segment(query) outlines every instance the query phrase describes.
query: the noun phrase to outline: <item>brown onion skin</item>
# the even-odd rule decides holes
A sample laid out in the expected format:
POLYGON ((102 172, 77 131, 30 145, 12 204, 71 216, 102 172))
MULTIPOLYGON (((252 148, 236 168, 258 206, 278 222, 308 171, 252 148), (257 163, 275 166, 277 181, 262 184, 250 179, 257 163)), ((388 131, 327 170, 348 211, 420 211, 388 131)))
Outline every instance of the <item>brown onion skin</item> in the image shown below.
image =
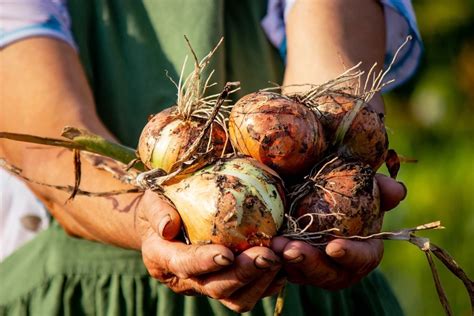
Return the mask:
MULTIPOLYGON (((348 162, 338 158, 335 162, 325 167, 317 178, 313 190, 301 199, 297 204, 293 216, 298 218, 306 214, 315 214, 313 222, 309 228, 308 232, 318 232, 333 228, 338 228, 340 232, 333 232, 337 235, 348 236, 366 236, 381 231, 384 213, 380 209, 380 194, 375 177, 375 171, 369 166, 359 162, 348 162)), ((309 217, 300 219, 300 228, 309 224, 309 217)))
POLYGON ((250 156, 272 168, 283 177, 305 174, 318 161, 326 147, 321 125, 313 112, 305 106, 276 93, 262 91, 253 93, 243 97, 234 105, 229 118, 229 131, 231 142, 237 150, 246 155, 250 156))
MULTIPOLYGON (((339 146, 338 151, 343 156, 356 158, 370 165, 373 169, 377 170, 384 162, 386 158, 389 144, 383 118, 383 114, 377 113, 366 106, 360 109, 346 133, 342 142, 339 146)), ((320 119, 325 131, 325 135, 331 135, 335 137, 337 131, 345 115, 355 106, 357 99, 351 96, 335 95, 328 94, 317 99, 317 108, 320 114, 320 119)), ((328 137, 328 142, 332 143, 335 140, 328 137)))
POLYGON ((190 242, 194 244, 217 244, 226 246, 235 253, 239 253, 251 247, 258 246, 270 247, 272 237, 276 235, 278 228, 271 212, 260 198, 258 193, 250 187, 250 183, 231 173, 224 171, 230 169, 224 166, 230 166, 236 172, 252 177, 252 173, 246 173, 250 165, 259 170, 259 182, 263 180, 272 198, 281 200, 281 216, 283 217, 285 200, 283 184, 277 174, 266 166, 253 159, 247 158, 231 158, 222 160, 176 183, 164 186, 164 193, 174 204, 180 214, 186 234, 190 242))
MULTIPOLYGON (((169 124, 176 121, 180 121, 178 125, 173 131, 173 138, 172 147, 168 149, 179 159, 182 158, 185 153, 197 138, 200 133, 205 122, 197 119, 185 120, 177 113, 176 106, 173 106, 162 111, 151 117, 143 129, 139 140, 138 151, 138 155, 147 168, 154 169, 152 158, 153 152, 157 141, 159 141, 162 130, 169 124)), ((216 123, 212 124, 212 140, 213 152, 216 156, 220 156, 224 148, 227 137, 225 132, 221 126, 216 123)), ((207 141, 203 141, 201 147, 207 146, 207 141)), ((200 148, 200 152, 205 151, 205 148, 200 148)), ((164 169, 168 172, 171 170, 164 169)))

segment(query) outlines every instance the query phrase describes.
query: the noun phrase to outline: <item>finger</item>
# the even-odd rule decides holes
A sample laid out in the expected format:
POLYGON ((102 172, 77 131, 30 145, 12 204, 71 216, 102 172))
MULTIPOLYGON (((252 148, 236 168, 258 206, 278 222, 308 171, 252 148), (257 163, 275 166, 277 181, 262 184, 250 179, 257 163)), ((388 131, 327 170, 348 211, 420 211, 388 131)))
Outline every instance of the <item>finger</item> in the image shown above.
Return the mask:
POLYGON ((298 241, 290 241, 287 245, 283 253, 285 263, 285 270, 288 276, 288 281, 299 284, 309 284, 328 289, 334 289, 343 287, 349 284, 351 279, 350 273, 330 261, 322 251, 304 242, 298 241))
POLYGON ((141 202, 141 207, 143 207, 143 213, 150 225, 163 239, 170 240, 174 238, 180 232, 181 226, 181 219, 178 212, 166 201, 155 193, 149 190, 145 192, 141 202))
POLYGON ((270 271, 278 270, 281 266, 279 259, 269 248, 263 247, 254 247, 245 251, 235 258, 234 264, 225 271, 208 276, 206 275, 202 276, 201 283, 204 287, 206 293, 213 298, 220 299, 228 298, 234 293, 248 284, 261 277, 270 271))
POLYGON ((263 292, 262 298, 264 297, 277 295, 280 291, 287 283, 287 278, 285 274, 280 270, 276 277, 268 287, 264 293, 263 292))
POLYGON ((278 236, 276 237, 274 237, 271 242, 271 248, 274 252, 276 254, 281 257, 283 255, 283 251, 288 243, 290 242, 290 239, 284 237, 278 236))
POLYGON ((220 245, 187 245, 177 241, 168 241, 161 239, 158 235, 153 235, 144 241, 142 248, 142 253, 146 265, 149 271, 152 276, 159 279, 166 275, 171 274, 183 279, 208 273, 220 270, 225 267, 231 265, 234 260, 234 254, 227 248, 220 245))
POLYGON ((330 242, 326 247, 326 252, 332 259, 345 268, 350 270, 361 276, 365 276, 374 269, 381 261, 383 254, 383 241, 376 239, 372 239, 365 241, 354 241, 341 239, 337 239, 330 242))
POLYGON ((405 185, 401 182, 397 182, 397 181, 391 178, 381 174, 377 174, 376 179, 380 190, 381 200, 381 210, 386 211, 390 210, 396 207, 400 202, 406 198, 407 193, 407 189, 405 185))
POLYGON ((228 298, 220 300, 223 304, 232 310, 239 313, 243 313, 252 310, 256 303, 262 298, 264 294, 272 283, 279 270, 280 269, 270 269, 263 274, 258 279, 251 283, 241 288, 228 298))
POLYGON ((192 278, 185 279, 181 279, 174 275, 170 275, 170 277, 159 281, 164 284, 170 288, 174 292, 178 294, 191 296, 200 295, 207 295, 202 290, 192 278))

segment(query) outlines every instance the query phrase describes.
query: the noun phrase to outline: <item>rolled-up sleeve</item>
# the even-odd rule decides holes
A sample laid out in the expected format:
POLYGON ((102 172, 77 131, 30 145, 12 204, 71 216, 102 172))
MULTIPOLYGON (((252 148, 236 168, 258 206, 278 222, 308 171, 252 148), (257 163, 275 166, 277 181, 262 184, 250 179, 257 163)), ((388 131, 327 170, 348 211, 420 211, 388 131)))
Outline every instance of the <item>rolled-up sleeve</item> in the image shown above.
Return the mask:
POLYGON ((76 50, 76 46, 70 28, 70 18, 67 9, 65 0, 0 0, 0 47, 2 48, 12 43, 29 37, 42 36, 52 37, 66 42, 76 50))
POLYGON ((411 77, 415 72, 419 64, 422 53, 422 41, 419 32, 414 11, 410 0, 380 0, 384 7, 386 25, 386 45, 385 68, 389 66, 401 44, 405 41, 408 36, 412 38, 400 51, 385 79, 388 80, 395 79, 394 83, 386 87, 391 89, 401 84, 411 77))
MULTIPOLYGON (((394 79, 394 82, 384 87, 383 91, 390 90, 408 80, 414 73, 419 64, 423 49, 421 37, 418 28, 415 15, 412 4, 410 0, 379 0, 384 8, 385 21, 386 25, 386 39, 385 70, 393 62, 388 73, 385 77, 385 82, 394 79), (408 37, 412 38, 403 48, 399 49, 408 37), (398 56, 394 59, 396 52, 398 51, 398 56)), ((267 12, 261 23, 269 40, 280 52, 282 58, 286 59, 286 45, 285 22, 286 17, 297 0, 269 0, 267 12)))

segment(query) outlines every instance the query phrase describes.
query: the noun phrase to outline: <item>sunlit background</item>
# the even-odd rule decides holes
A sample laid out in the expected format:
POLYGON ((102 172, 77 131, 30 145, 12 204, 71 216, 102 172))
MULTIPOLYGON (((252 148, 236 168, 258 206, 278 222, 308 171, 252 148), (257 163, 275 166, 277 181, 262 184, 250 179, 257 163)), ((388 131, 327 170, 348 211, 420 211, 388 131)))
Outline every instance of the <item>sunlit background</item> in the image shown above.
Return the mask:
MULTIPOLYGON (((421 233, 448 251, 465 270, 470 277, 474 279, 474 0, 453 0, 447 1, 413 0, 425 48, 425 54, 417 75, 403 87, 386 96, 387 120, 391 145, 401 155, 420 160, 415 164, 403 164, 398 178, 407 185, 409 193, 407 199, 393 212, 386 215, 385 230, 414 226, 440 219, 446 230, 421 233)), ((384 258, 381 267, 388 277, 408 316, 417 315, 445 315, 438 298, 427 260, 422 252, 408 242, 388 241, 384 258)), ((442 264, 437 264, 441 280, 452 306, 454 315, 472 315, 468 296, 461 282, 453 276, 442 264)))

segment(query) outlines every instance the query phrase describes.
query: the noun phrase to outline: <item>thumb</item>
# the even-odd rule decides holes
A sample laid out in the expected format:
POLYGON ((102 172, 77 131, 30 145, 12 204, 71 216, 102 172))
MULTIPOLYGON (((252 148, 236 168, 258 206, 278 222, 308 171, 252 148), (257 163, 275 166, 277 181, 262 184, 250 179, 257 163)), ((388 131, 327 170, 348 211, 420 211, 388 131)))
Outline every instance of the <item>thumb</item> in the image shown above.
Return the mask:
POLYGON ((149 190, 147 190, 144 195, 142 202, 143 213, 153 230, 162 238, 166 240, 170 240, 176 237, 180 231, 181 227, 181 219, 179 214, 167 199, 149 190))
POLYGON ((390 210, 396 207, 400 202, 406 198, 407 193, 407 189, 405 185, 401 182, 397 182, 397 181, 389 177, 385 176, 381 174, 377 174, 376 177, 377 183, 379 187, 380 191, 381 201, 381 210, 386 211, 390 210))

